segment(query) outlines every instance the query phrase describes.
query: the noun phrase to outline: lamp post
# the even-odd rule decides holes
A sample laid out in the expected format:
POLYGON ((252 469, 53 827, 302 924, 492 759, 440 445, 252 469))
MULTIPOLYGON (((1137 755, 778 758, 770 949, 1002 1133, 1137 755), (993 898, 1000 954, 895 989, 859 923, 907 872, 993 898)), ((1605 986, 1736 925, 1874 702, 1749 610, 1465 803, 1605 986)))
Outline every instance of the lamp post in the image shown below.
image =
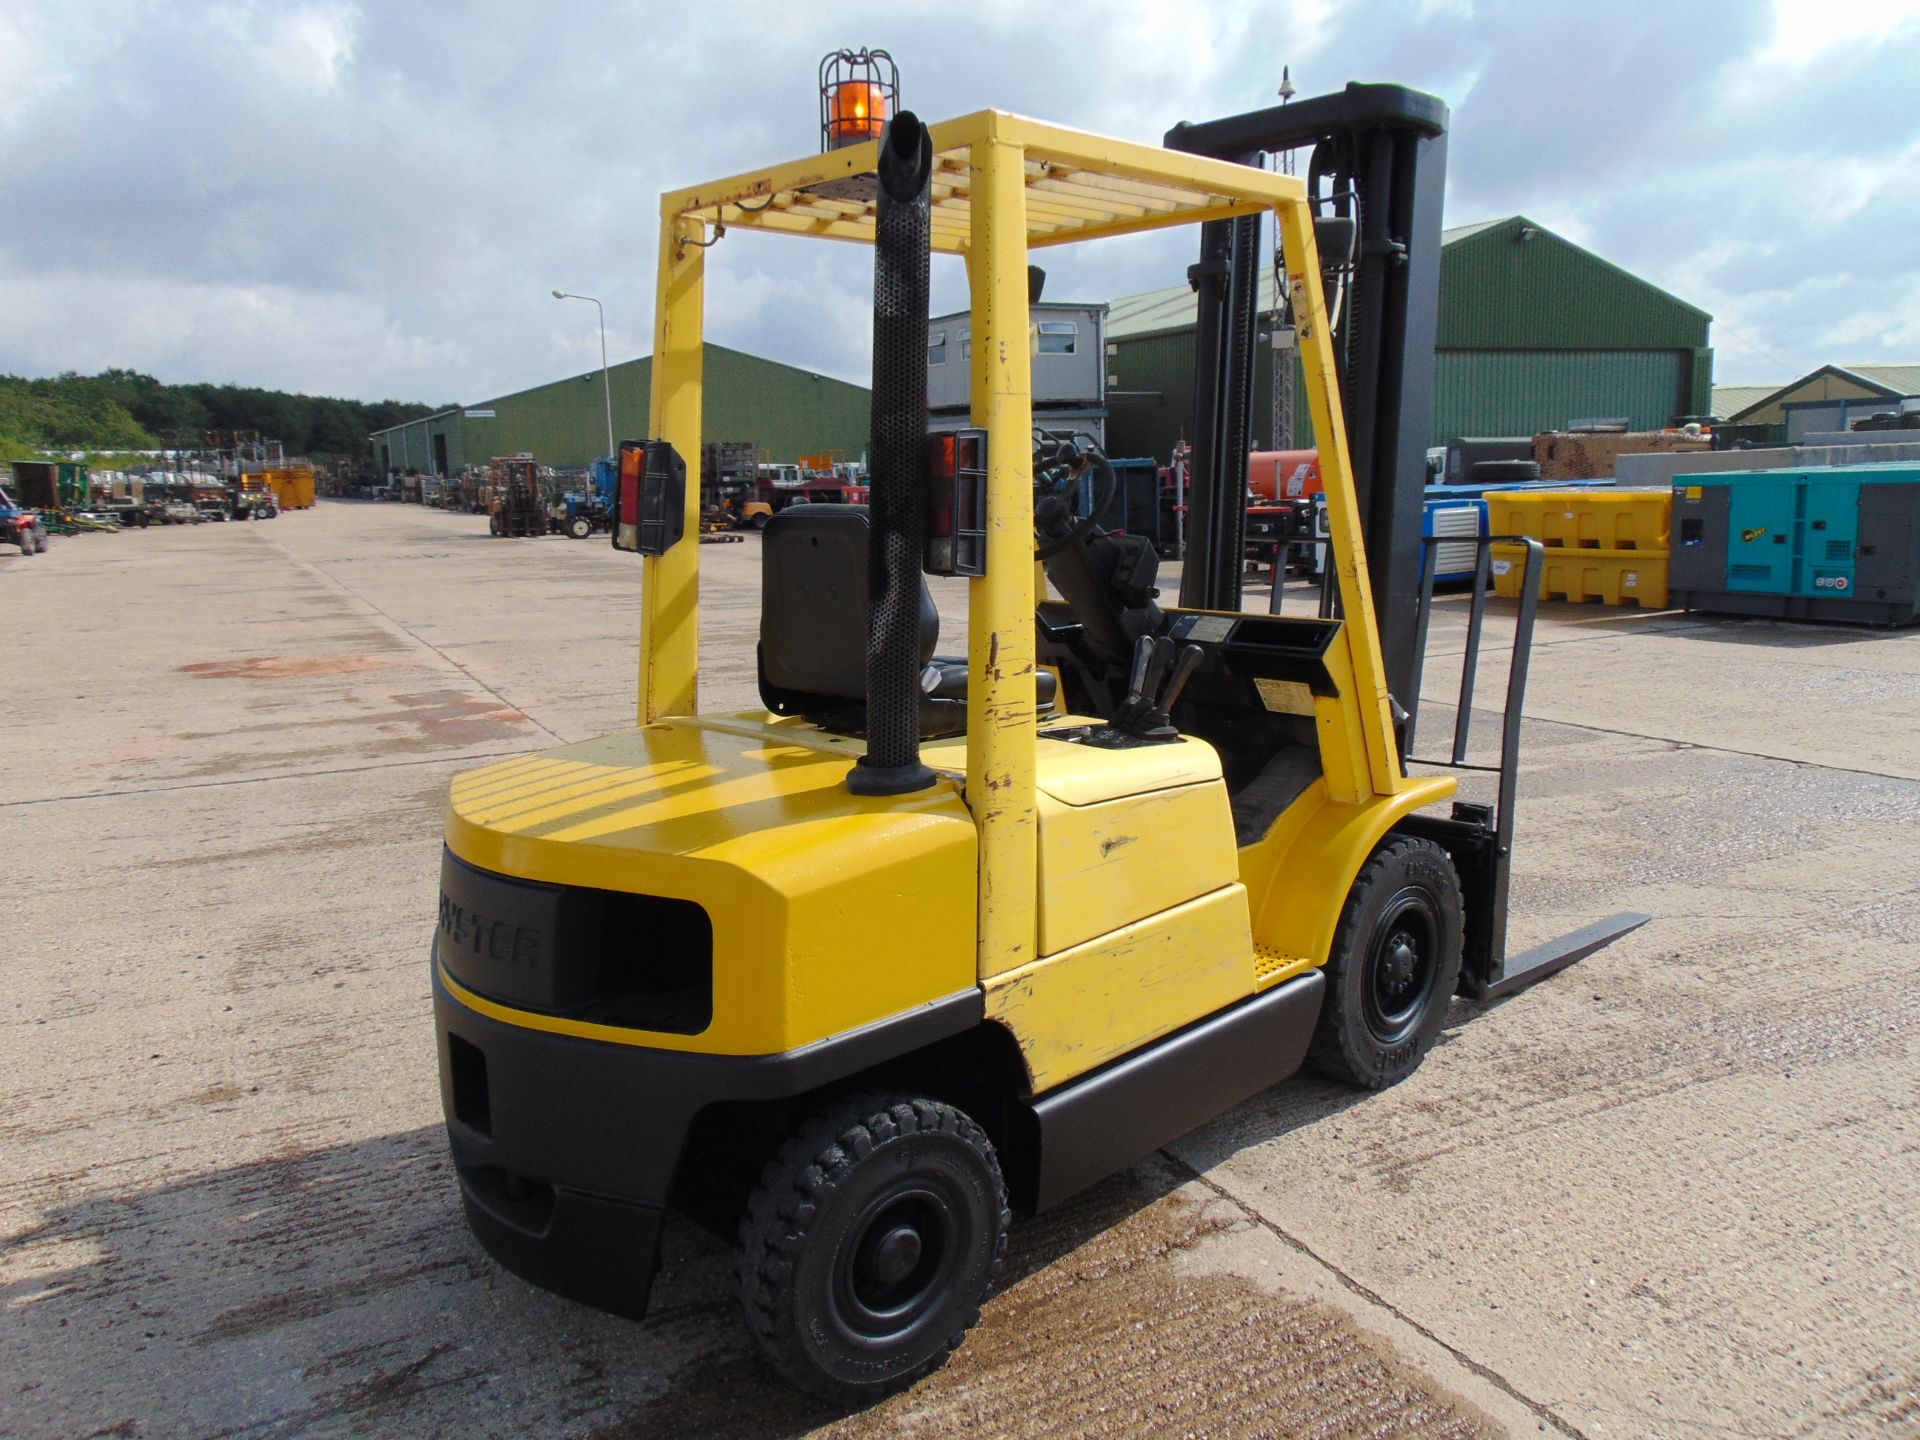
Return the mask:
POLYGON ((606 408, 607 454, 610 458, 616 456, 611 408, 610 375, 607 363, 604 311, 601 301, 594 297, 555 290, 551 292, 556 301, 570 298, 588 301, 594 304, 599 315, 600 339, 602 353, 603 387, 606 408))

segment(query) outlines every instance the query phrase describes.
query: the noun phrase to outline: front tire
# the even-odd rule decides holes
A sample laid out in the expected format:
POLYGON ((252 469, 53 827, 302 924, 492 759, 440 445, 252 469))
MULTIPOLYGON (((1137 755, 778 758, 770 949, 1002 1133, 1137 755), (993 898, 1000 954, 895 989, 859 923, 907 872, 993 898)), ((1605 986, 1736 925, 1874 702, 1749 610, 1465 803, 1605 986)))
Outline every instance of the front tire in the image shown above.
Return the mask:
POLYGON ((963 1111, 925 1098, 868 1097, 841 1102, 817 1114, 783 1145, 761 1174, 737 1233, 736 1272, 747 1324, 762 1351, 795 1386, 844 1407, 873 1403, 938 1369, 977 1321, 1003 1262, 1010 1213, 998 1159, 985 1133, 963 1111))
POLYGON ((1327 969, 1327 992, 1308 1057, 1313 1067, 1330 1077, 1369 1089, 1385 1089, 1415 1072, 1439 1032, 1457 982, 1462 961, 1463 903, 1457 874, 1446 851, 1430 841, 1398 837, 1376 851, 1361 869, 1344 907, 1327 969))
POLYGON ((587 517, 579 516, 568 522, 567 533, 571 538, 580 539, 590 538, 592 531, 592 523, 587 517))

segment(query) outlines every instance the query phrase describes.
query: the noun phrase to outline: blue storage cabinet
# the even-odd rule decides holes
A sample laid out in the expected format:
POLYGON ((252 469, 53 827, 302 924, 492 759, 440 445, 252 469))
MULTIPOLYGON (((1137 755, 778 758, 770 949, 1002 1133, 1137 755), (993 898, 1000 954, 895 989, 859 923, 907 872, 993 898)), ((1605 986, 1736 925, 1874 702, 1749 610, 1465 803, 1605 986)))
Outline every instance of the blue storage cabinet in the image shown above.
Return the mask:
POLYGON ((1887 464, 1800 471, 1731 472, 1677 477, 1675 481, 1670 579, 1672 602, 1685 609, 1898 626, 1920 618, 1920 466, 1887 464))

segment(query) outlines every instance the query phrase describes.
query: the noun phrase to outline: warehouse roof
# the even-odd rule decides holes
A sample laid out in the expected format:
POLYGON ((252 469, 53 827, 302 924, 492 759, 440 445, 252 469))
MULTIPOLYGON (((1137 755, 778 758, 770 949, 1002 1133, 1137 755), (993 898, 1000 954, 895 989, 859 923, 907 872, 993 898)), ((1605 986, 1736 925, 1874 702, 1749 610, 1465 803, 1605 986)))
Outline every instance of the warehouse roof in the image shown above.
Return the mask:
MULTIPOLYGON (((1122 298, 1111 302, 1107 330, 1108 338, 1186 327, 1194 323, 1196 311, 1195 294, 1190 285, 1182 284, 1122 298)), ((1443 247, 1506 223, 1503 218, 1447 229, 1442 234, 1443 247)), ((1264 313, 1274 308, 1275 284, 1273 270, 1264 267, 1258 279, 1257 308, 1264 313)))
MULTIPOLYGON (((1601 329, 1629 328, 1636 334, 1598 337, 1603 344, 1705 345, 1705 326, 1710 317, 1703 311, 1521 216, 1509 216, 1446 229, 1442 235, 1443 250, 1478 257, 1457 278, 1484 287, 1489 277, 1476 273, 1509 274, 1508 246, 1482 256, 1483 246, 1458 247, 1484 236, 1491 245, 1499 232, 1522 240, 1544 239, 1547 244, 1526 249, 1553 267, 1540 278, 1560 295, 1564 304, 1578 304, 1602 317, 1601 329), (1604 286, 1607 302, 1595 301, 1594 286, 1604 286)), ((1179 285, 1113 300, 1107 330, 1109 340, 1190 327, 1195 323, 1196 299, 1190 285, 1179 285)), ((1443 292, 1442 345, 1485 345, 1495 328, 1510 332, 1507 343, 1562 344, 1542 315, 1494 315, 1494 308, 1478 298, 1459 316, 1448 310, 1443 292)), ((1272 268, 1263 266, 1258 281, 1257 307, 1264 313, 1275 306, 1272 268)), ((1582 344, 1595 344, 1590 318, 1582 344)))
POLYGON ((1920 363, 1893 364, 1842 365, 1834 368, 1871 386, 1883 389, 1890 399, 1920 395, 1920 363))
POLYGON ((1712 415, 1725 420, 1753 408, 1787 387, 1776 384, 1756 385, 1715 385, 1712 390, 1712 415))
MULTIPOLYGON (((369 432, 372 439, 436 421, 465 416, 470 412, 490 409, 501 404, 548 392, 570 381, 595 382, 600 378, 600 369, 593 369, 485 399, 478 400, 369 432)), ((709 354, 753 361, 821 381, 862 390, 866 388, 851 382, 841 381, 807 369, 768 359, 706 341, 705 346, 709 354)), ((608 367, 615 382, 631 371, 643 386, 650 375, 651 354, 628 360, 614 362, 608 367)))
POLYGON ((1715 388, 1715 414, 1725 420, 1733 420, 1777 403, 1824 377, 1835 377, 1890 399, 1920 395, 1920 363, 1826 365, 1783 385, 1715 388), (1722 404, 1723 389, 1727 395, 1727 405, 1722 404))
POLYGON ((1451 244, 1492 229, 1507 222, 1503 219, 1493 219, 1445 229, 1442 234, 1443 244, 1451 244))

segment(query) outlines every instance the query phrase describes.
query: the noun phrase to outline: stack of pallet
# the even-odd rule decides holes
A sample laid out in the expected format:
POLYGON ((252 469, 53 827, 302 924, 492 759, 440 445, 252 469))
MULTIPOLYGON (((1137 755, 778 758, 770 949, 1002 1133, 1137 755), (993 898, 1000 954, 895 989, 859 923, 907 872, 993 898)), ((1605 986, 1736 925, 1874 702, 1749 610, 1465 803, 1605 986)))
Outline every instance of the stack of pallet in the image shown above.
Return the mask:
MULTIPOLYGON (((1487 494, 1490 535, 1535 538, 1546 548, 1537 587, 1540 598, 1657 608, 1668 605, 1668 573, 1672 500, 1671 491, 1541 490, 1487 494)), ((1496 594, 1516 599, 1522 591, 1525 549, 1520 544, 1493 545, 1492 560, 1496 594)))

